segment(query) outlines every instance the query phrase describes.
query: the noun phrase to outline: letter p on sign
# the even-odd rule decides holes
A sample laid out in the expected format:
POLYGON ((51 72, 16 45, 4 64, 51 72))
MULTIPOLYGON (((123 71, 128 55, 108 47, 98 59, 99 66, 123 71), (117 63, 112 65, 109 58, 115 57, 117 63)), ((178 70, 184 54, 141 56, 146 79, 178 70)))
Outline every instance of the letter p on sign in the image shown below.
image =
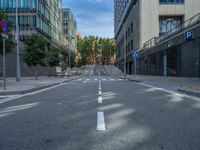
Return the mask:
POLYGON ((194 32, 190 31, 185 33, 187 34, 184 36, 186 36, 186 40, 189 41, 193 40, 193 33, 194 32))

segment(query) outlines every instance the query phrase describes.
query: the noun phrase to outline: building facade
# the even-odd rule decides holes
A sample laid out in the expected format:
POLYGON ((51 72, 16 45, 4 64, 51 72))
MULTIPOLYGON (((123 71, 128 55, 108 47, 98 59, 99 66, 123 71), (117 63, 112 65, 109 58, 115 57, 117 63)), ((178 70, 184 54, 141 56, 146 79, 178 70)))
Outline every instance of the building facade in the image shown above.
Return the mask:
POLYGON ((67 38, 69 42, 69 47, 72 52, 76 54, 77 52, 77 35, 76 37, 77 29, 77 25, 76 20, 70 8, 63 8, 62 11, 62 15, 63 27, 63 31, 65 38, 67 38))
MULTIPOLYGON (((47 41, 48 42, 47 49, 51 46, 58 48, 67 52, 69 50, 67 46, 68 45, 68 41, 64 35, 63 31, 62 16, 62 0, 18 0, 18 14, 19 26, 20 52, 22 55, 24 47, 23 41, 27 39, 30 35, 35 34, 39 34, 43 36, 47 41)), ((1 0, 0 3, 0 11, 6 12, 9 22, 10 20, 13 24, 13 28, 15 28, 16 20, 16 0, 1 0)), ((25 76, 30 75, 31 70, 26 65, 22 60, 21 63, 21 74, 25 76)), ((8 69, 8 75, 13 76, 15 73, 15 69, 8 69)), ((13 57, 8 60, 12 60, 15 65, 15 55, 14 53, 9 57, 13 57)), ((14 29, 13 34, 15 34, 15 30, 14 29)), ((44 73, 46 72, 47 73, 49 71, 44 71, 44 73)), ((15 68, 14 64, 12 68, 15 68)), ((45 69, 40 69, 43 70, 45 69)))
MULTIPOLYGON (((62 29, 62 0, 29 0, 27 1, 23 0, 19 0, 18 7, 19 12, 19 16, 20 40, 24 41, 23 40, 25 39, 30 35, 34 33, 39 33, 43 35, 50 40, 54 41, 55 43, 54 44, 58 46, 63 46, 66 42, 62 29)), ((16 20, 16 16, 15 12, 16 6, 16 0, 1 0, 0 3, 0 8, 2 11, 6 11, 9 20, 15 24, 16 20)))
MULTIPOLYGON (((115 16, 114 20, 115 22, 115 34, 116 44, 117 64, 122 70, 126 70, 128 74, 132 74, 134 69, 134 63, 132 59, 128 57, 133 50, 137 50, 141 52, 149 46, 159 42, 157 39, 162 39, 159 37, 164 37, 170 32, 176 32, 183 23, 200 12, 200 1, 198 0, 138 0, 128 0, 126 6, 124 1, 118 0, 114 0, 115 16), (120 8, 119 6, 125 6, 124 8, 120 8), (126 56, 126 60, 125 61, 124 56, 126 56), (151 41, 151 43, 148 42, 151 41)), ((165 74, 152 74, 150 75, 163 75, 165 74)), ((170 60, 171 56, 168 56, 168 60, 170 60)), ((164 73, 167 75, 173 75, 168 73, 164 73)), ((144 72, 140 74, 148 74, 144 72)), ((181 73, 179 76, 183 76, 181 73)), ((174 75, 178 74, 173 74, 174 75)))

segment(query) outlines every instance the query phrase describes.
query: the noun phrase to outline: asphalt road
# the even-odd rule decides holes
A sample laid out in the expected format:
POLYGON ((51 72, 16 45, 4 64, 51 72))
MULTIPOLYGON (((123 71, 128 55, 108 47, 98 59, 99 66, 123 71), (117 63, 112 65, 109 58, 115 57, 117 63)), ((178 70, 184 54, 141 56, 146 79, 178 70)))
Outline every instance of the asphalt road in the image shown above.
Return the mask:
MULTIPOLYGON (((75 81, 40 92, 33 93, 17 99, 1 99, 0 108, 0 150, 164 150, 200 150, 200 101, 191 97, 186 97, 164 90, 151 87, 137 83, 123 80, 115 77, 105 76, 98 77, 98 69, 95 68, 94 73, 96 76, 81 77, 75 81)), ((100 66, 101 73, 106 74, 100 66)))

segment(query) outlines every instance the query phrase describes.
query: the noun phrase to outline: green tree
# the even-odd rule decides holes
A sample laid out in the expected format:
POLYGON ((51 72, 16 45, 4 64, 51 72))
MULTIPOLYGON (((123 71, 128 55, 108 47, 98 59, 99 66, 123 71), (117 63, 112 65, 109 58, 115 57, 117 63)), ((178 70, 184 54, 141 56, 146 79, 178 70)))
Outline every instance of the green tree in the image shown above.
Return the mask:
POLYGON ((77 66, 79 66, 94 63, 97 56, 98 55, 102 56, 103 57, 102 60, 107 60, 102 62, 105 63, 109 63, 109 62, 115 53, 115 42, 113 38, 105 38, 94 36, 87 36, 82 38, 81 37, 76 39, 78 39, 77 45, 78 49, 78 54, 80 54, 81 59, 78 61, 76 62, 78 63, 77 66))
MULTIPOLYGON (((43 37, 37 34, 34 34, 25 41, 26 46, 24 52, 23 58, 25 63, 29 66, 32 67, 42 66, 46 66, 47 65, 46 58, 47 57, 46 54, 46 47, 47 43, 43 37)), ((38 73, 37 69, 35 75, 37 81, 38 78, 38 73)))
MULTIPOLYGON (((14 41, 13 35, 12 32, 12 24, 9 20, 8 22, 9 30, 10 31, 8 35, 9 37, 6 41, 6 53, 11 53, 13 50, 15 46, 14 41)), ((3 45, 2 38, 0 38, 0 52, 1 56, 3 52, 3 45)), ((6 18, 6 14, 5 13, 0 11, 0 20, 6 18)))
POLYGON ((48 61, 48 65, 51 67, 61 66, 60 65, 61 61, 62 61, 62 57, 60 49, 51 47, 48 52, 47 56, 48 58, 47 57, 48 61))

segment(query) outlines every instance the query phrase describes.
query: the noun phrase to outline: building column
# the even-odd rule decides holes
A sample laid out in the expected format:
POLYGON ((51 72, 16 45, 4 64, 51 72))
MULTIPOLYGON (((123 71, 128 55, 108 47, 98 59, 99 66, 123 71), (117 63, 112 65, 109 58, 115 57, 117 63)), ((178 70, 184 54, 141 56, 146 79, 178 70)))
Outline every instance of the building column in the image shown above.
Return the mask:
POLYGON ((199 41, 199 56, 198 54, 199 60, 198 64, 199 68, 199 72, 197 73, 199 73, 198 77, 199 76, 200 79, 200 40, 199 41))
POLYGON ((167 76, 167 62, 168 64, 167 55, 167 50, 165 50, 163 56, 163 76, 167 76))
POLYGON ((156 53, 156 58, 155 71, 155 75, 159 76, 160 63, 159 60, 159 53, 156 53))
POLYGON ((130 72, 129 67, 129 61, 127 61, 127 74, 131 73, 130 72))

